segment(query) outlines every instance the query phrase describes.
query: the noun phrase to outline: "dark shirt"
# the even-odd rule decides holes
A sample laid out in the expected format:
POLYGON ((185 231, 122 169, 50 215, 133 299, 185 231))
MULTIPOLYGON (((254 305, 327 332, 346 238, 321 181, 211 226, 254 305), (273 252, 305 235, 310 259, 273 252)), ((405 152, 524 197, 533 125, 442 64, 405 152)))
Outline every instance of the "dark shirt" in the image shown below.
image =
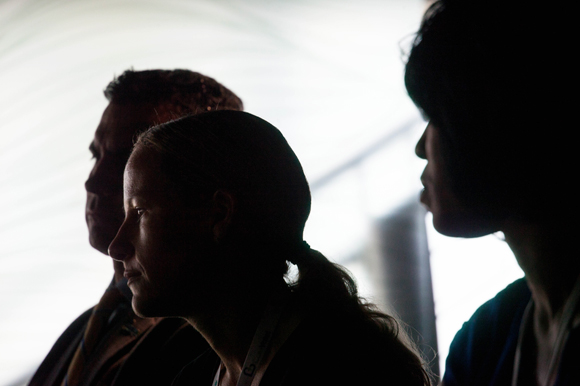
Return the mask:
MULTIPOLYGON (((450 347, 443 381, 445 386, 511 386, 516 349, 521 322, 525 309, 531 298, 531 293, 524 278, 520 279, 511 284, 486 303, 482 305, 456 335, 450 347)), ((576 327, 570 334, 564 350, 557 380, 556 386, 578 385, 580 376, 575 375, 580 361, 580 333, 576 327)))
MULTIPOLYGON (((169 385, 183 367, 207 348, 207 344, 198 332, 184 320, 175 318, 165 318, 143 319, 136 316, 131 308, 129 292, 125 280, 115 285, 128 297, 118 304, 110 319, 104 335, 100 340, 81 377, 81 385, 88 386, 165 385, 169 385)), ((30 381, 29 386, 60 386, 83 335, 92 312, 91 308, 75 320, 59 338, 30 381)))
MULTIPOLYGON (((391 345, 362 324, 338 319, 325 322, 311 318, 303 321, 278 351, 268 367, 259 386, 279 386, 362 385, 423 385, 418 379, 413 379, 404 362, 391 345)), ((172 386, 211 385, 220 363, 219 357, 210 349, 183 369, 172 386)))

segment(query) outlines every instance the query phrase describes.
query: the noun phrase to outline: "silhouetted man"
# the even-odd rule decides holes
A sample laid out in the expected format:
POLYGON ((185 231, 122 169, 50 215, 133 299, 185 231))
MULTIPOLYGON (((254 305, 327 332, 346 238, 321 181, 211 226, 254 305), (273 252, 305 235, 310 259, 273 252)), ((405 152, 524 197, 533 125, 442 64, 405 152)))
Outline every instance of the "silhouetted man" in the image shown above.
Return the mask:
MULTIPOLYGON (((123 264, 115 262, 113 279, 98 304, 78 317, 59 338, 31 380, 30 385, 56 386, 129 385, 169 385, 180 369, 207 348, 207 344, 194 329, 179 318, 155 318, 145 319, 137 317, 131 307, 131 293, 123 276, 123 264)), ((160 70, 138 71, 128 70, 109 84, 104 92, 110 103, 105 110, 90 147, 95 163, 85 185, 87 193, 86 215, 90 244, 104 254, 108 254, 108 247, 124 219, 123 204, 123 173, 136 133, 151 126, 186 115, 217 109, 243 110, 242 102, 235 94, 211 78, 186 70, 160 70)))

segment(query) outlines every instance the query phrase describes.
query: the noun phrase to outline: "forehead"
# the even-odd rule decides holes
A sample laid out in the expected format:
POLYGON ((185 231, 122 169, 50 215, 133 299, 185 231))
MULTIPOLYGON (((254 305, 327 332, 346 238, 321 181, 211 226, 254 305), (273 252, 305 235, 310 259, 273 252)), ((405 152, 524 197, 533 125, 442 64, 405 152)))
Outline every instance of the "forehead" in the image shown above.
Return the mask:
POLYGON ((101 147, 111 152, 116 152, 129 151, 132 146, 134 136, 138 132, 156 124, 168 120, 164 113, 165 109, 157 107, 151 104, 126 104, 110 103, 104 111, 100 122, 95 133, 93 145, 97 147, 101 147))
POLYGON ((139 197, 143 199, 154 200, 158 203, 165 202, 172 202, 174 198, 168 179, 163 172, 161 166, 161 156, 157 153, 147 148, 137 147, 128 160, 124 176, 124 193, 126 198, 130 198, 139 197))

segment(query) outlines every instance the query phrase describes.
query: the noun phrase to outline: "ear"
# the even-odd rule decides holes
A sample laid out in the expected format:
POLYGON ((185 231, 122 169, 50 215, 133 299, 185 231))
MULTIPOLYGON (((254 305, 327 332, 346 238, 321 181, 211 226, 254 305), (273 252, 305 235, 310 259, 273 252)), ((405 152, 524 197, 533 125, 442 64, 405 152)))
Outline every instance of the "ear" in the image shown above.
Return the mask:
POLYGON ((212 199, 216 213, 216 220, 213 226, 213 237, 215 242, 218 243, 222 241, 228 234, 231 229, 232 225, 237 213, 237 201, 235 196, 231 192, 224 190, 217 190, 214 194, 212 199))

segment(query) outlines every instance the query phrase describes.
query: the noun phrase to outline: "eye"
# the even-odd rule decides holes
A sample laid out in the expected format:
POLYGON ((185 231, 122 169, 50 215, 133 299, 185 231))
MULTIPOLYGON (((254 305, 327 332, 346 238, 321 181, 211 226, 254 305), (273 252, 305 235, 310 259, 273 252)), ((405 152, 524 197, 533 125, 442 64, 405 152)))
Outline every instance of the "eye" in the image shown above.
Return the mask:
POLYGON ((128 211, 125 211, 125 217, 127 221, 134 222, 136 223, 140 221, 145 211, 145 209, 141 207, 130 207, 128 211))
POLYGON ((134 209, 137 216, 137 221, 141 219, 142 215, 145 213, 145 209, 140 207, 138 207, 134 208, 134 209))

